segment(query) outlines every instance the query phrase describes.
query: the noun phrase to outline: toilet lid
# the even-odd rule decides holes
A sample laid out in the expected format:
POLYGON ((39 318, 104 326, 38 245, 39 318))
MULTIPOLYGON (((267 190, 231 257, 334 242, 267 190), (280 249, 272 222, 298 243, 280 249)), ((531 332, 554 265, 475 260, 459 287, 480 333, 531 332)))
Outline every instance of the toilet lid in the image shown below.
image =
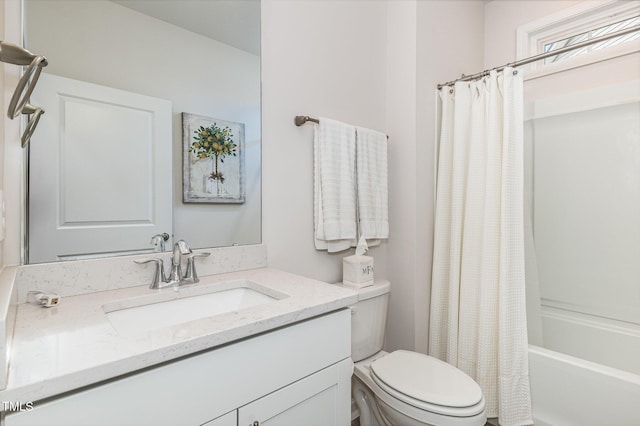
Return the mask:
POLYGON ((399 350, 378 359, 371 364, 371 371, 380 380, 388 386, 400 393, 420 401, 443 406, 462 408, 472 406, 479 403, 482 399, 482 392, 478 384, 466 374, 451 365, 432 357, 414 352, 399 350))

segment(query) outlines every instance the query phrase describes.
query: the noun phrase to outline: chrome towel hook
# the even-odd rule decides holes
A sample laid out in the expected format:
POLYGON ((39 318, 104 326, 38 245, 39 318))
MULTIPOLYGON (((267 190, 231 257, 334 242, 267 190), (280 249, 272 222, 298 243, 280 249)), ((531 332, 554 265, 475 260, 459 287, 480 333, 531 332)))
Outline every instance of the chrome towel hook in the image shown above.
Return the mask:
POLYGON ((20 79, 11 99, 8 108, 7 114, 10 119, 14 119, 21 113, 23 108, 28 102, 37 82, 43 67, 42 63, 46 63, 46 58, 43 56, 35 56, 20 79))
POLYGON ((21 143, 23 148, 27 145, 39 121, 40 117, 44 112, 43 108, 30 105, 29 100, 41 73, 42 68, 48 65, 46 57, 34 54, 22 47, 11 43, 0 41, 0 62, 9 63, 20 66, 28 66, 20 79, 9 103, 7 115, 11 120, 22 114, 31 115, 22 138, 21 143))
POLYGON ((22 110, 22 114, 30 115, 30 117, 23 134, 21 140, 21 145, 24 149, 29 142, 31 137, 37 126, 41 116, 45 111, 40 107, 34 106, 28 103, 26 103, 22 110))

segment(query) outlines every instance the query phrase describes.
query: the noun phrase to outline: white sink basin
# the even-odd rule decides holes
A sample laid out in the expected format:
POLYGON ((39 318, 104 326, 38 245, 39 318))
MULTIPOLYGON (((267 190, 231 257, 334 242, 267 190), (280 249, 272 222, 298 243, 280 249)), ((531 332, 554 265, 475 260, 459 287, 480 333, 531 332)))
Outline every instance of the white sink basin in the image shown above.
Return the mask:
POLYGON ((276 301, 288 296, 247 280, 240 280, 207 286, 186 287, 173 291, 169 289, 159 293, 132 299, 114 302, 102 306, 112 326, 119 332, 125 334, 144 332, 180 324, 195 320, 244 309, 276 301))

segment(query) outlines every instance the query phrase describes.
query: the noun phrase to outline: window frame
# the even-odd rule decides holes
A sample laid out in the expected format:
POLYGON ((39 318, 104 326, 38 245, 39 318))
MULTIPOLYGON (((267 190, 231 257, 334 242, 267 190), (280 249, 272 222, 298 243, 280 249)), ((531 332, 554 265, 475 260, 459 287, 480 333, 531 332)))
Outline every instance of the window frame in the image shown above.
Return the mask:
MULTIPOLYGON (((518 61, 542 53, 546 44, 561 40, 590 30, 595 29, 636 16, 640 14, 640 2, 632 1, 609 0, 596 3, 590 2, 585 2, 540 19, 518 27, 516 31, 516 56, 518 61)), ((559 72, 624 55, 640 51, 640 38, 604 49, 597 50, 556 62, 546 64, 542 61, 537 61, 529 64, 525 75, 525 79, 538 77, 559 72)))

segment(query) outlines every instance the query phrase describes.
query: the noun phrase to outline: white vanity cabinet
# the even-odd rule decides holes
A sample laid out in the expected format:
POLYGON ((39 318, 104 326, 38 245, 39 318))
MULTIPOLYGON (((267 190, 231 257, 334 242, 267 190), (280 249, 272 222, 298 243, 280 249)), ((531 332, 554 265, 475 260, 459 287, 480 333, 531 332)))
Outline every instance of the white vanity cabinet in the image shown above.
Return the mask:
MULTIPOLYGON (((334 365, 265 396, 238 409, 208 422, 204 426, 266 426, 270 425, 291 426, 308 426, 349 425, 350 413, 345 413, 340 401, 345 399, 344 391, 349 392, 350 387, 349 382, 352 370, 352 364, 350 360, 344 360, 334 365)), ((350 392, 345 398, 350 401, 350 392)))
POLYGON ((33 411, 7 414, 3 426, 38 425, 111 425, 204 425, 208 426, 301 425, 350 425, 350 381, 352 370, 350 355, 350 313, 347 308, 339 311, 314 318, 206 351, 123 376, 41 402, 35 401, 33 411))
POLYGON ((350 359, 341 362, 325 369, 242 407, 238 411, 238 425, 243 426, 263 425, 320 426, 342 424, 346 425, 350 424, 350 404, 346 413, 337 407, 345 400, 350 403, 350 380, 352 369, 352 363, 350 359), (342 381, 348 377, 346 384, 342 381), (344 392, 345 388, 347 391, 346 398, 344 392))

